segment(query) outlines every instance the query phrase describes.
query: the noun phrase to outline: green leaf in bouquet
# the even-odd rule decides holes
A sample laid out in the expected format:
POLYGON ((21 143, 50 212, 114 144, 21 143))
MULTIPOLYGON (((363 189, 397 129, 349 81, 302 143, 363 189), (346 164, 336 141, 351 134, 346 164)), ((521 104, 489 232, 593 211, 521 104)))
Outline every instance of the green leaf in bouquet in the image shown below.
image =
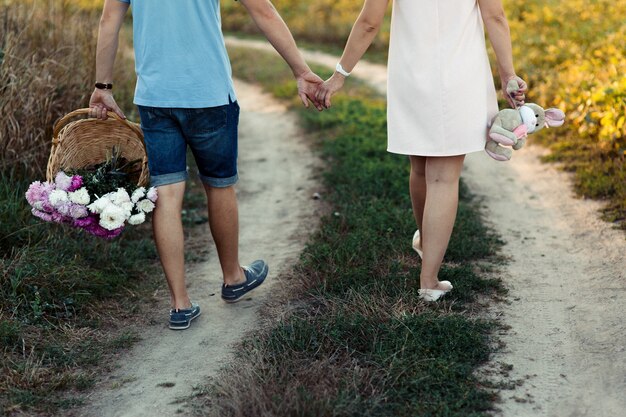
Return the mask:
POLYGON ((123 157, 119 146, 115 146, 107 151, 105 162, 98 164, 89 166, 71 173, 82 176, 84 185, 89 190, 91 194, 99 197, 123 187, 131 194, 137 188, 136 181, 141 172, 141 159, 134 160, 130 161, 123 157))

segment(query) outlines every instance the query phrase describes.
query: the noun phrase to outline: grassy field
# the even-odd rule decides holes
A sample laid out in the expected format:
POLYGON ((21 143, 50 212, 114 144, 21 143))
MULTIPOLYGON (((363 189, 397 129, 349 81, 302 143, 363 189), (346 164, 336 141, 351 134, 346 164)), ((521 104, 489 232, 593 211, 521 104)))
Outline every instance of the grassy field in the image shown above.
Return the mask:
MULTIPOLYGON (((283 312, 267 330, 252 335, 239 349, 240 357, 219 379, 195 400, 198 415, 237 416, 279 415, 322 416, 481 416, 492 407, 495 396, 472 372, 487 360, 491 351, 494 323, 478 318, 479 300, 490 299, 503 291, 500 281, 486 273, 500 242, 482 222, 477 202, 464 186, 457 224, 440 278, 454 281, 455 289, 445 302, 429 306, 418 300, 417 293, 420 263, 409 245, 414 226, 408 194, 408 160, 386 152, 385 102, 364 87, 352 82, 346 95, 338 96, 332 110, 319 114, 314 111, 299 111, 303 122, 312 135, 328 167, 324 173, 325 200, 333 207, 310 242, 293 274, 287 297, 295 308, 288 316, 283 312)), ((278 97, 293 99, 295 90, 288 69, 275 57, 244 49, 231 50, 235 75, 248 81, 261 83, 278 97), (252 60, 257 64, 253 67, 245 64, 252 60)), ((277 309, 289 301, 279 299, 277 309)))

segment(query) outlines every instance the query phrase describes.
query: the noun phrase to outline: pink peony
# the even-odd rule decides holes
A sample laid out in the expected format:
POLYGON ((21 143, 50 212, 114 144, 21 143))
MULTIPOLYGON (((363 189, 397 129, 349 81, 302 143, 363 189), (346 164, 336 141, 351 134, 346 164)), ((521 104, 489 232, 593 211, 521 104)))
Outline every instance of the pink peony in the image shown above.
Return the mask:
POLYGON ((67 202, 58 203, 55 208, 58 213, 64 216, 68 216, 70 215, 71 203, 66 201, 67 202))
POLYGON ((112 230, 108 230, 102 227, 96 223, 84 228, 85 231, 95 236, 107 239, 112 239, 120 235, 125 227, 121 227, 117 229, 112 230))
POLYGON ((71 204, 68 215, 74 219, 78 219, 86 217, 89 215, 88 209, 84 206, 79 204, 71 204))
POLYGON ((155 187, 151 187, 148 191, 146 195, 146 198, 152 202, 154 203, 157 201, 158 197, 158 193, 156 188, 155 187))
POLYGON ((70 177, 62 171, 61 171, 56 175, 55 179, 55 183, 58 190, 68 191, 72 185, 72 177, 70 177))
POLYGON ((62 214, 57 211, 52 211, 54 212, 50 213, 52 217, 52 221, 58 223, 70 223, 69 217, 62 214))
POLYGON ((48 222, 52 222, 53 221, 53 217, 52 214, 48 213, 38 210, 35 208, 32 209, 32 214, 37 217, 44 221, 48 222))
POLYGON ((79 189, 83 186, 83 181, 82 177, 78 175, 74 175, 71 179, 71 184, 68 190, 68 192, 73 192, 79 189))
POLYGON ((85 229, 95 224, 98 224, 100 218, 96 215, 88 215, 87 217, 79 218, 74 220, 73 225, 76 227, 81 228, 85 228, 85 229))
POLYGON ((55 185, 52 183, 43 183, 39 181, 34 181, 29 187, 25 195, 27 200, 30 205, 38 210, 48 212, 52 211, 52 207, 50 203, 48 198, 50 193, 55 190, 55 185))

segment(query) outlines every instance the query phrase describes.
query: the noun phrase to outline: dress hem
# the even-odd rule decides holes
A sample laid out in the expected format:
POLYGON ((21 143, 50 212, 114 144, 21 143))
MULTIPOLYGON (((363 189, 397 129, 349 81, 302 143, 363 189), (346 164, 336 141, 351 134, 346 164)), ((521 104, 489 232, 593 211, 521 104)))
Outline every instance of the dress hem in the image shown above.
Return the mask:
POLYGON ((462 152, 438 152, 418 153, 414 153, 403 151, 398 151, 387 148, 387 152, 395 154, 412 156, 435 157, 447 157, 465 155, 478 152, 484 151, 484 145, 481 149, 473 150, 462 152))

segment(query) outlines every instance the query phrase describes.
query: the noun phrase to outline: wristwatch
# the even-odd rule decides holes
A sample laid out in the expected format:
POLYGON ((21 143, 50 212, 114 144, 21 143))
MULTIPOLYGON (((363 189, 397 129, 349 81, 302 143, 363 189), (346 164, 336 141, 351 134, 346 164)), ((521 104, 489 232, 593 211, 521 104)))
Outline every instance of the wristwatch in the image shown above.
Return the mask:
POLYGON ((351 72, 347 72, 342 66, 339 62, 338 64, 337 62, 336 69, 337 72, 345 77, 349 77, 351 74, 351 72))
POLYGON ((110 90, 113 88, 113 84, 109 83, 102 83, 96 82, 95 84, 95 88, 103 90, 110 90))

